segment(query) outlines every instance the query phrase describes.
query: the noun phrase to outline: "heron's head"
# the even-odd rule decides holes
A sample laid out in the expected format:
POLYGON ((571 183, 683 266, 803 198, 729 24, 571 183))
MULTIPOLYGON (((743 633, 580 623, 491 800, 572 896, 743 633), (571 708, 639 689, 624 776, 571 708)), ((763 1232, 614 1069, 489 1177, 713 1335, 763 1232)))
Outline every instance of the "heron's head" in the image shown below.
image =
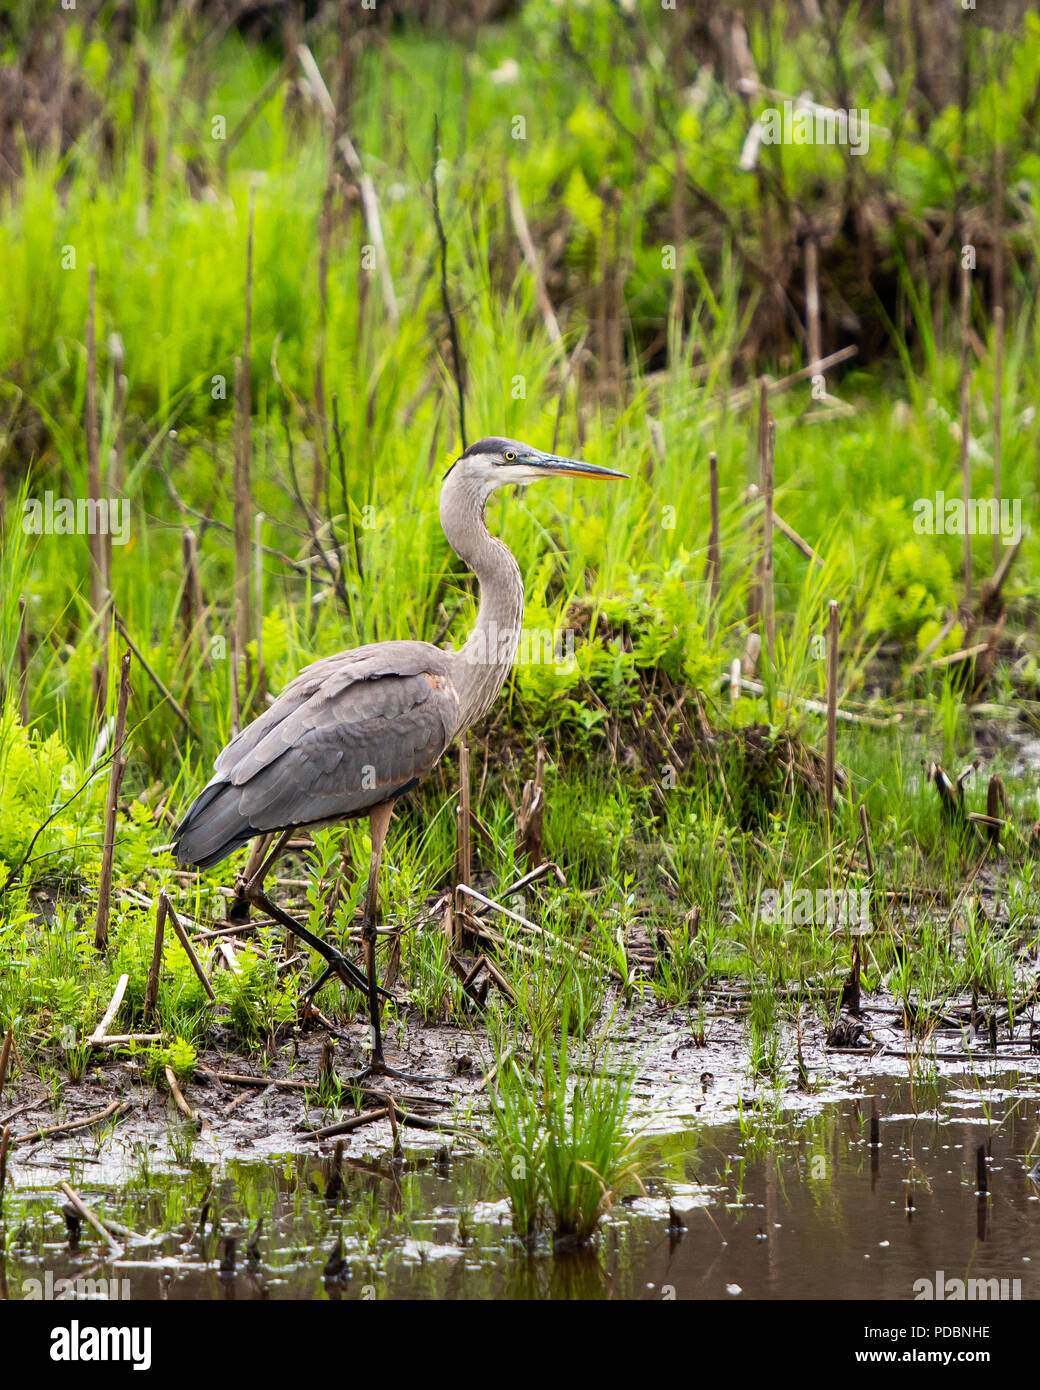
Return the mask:
POLYGON ((508 485, 523 485, 547 477, 584 477, 606 479, 621 479, 628 476, 622 473, 542 451, 516 440, 500 437, 486 437, 471 444, 456 461, 449 472, 459 474, 478 488, 485 498, 497 488, 508 485))

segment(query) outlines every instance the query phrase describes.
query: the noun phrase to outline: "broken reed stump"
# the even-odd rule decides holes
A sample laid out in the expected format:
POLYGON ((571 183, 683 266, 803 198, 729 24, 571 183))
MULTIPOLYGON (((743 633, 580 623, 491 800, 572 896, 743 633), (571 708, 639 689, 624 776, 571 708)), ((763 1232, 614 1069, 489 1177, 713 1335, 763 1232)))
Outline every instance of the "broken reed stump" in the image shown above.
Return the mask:
POLYGON ((544 782, 546 753, 544 741, 539 737, 536 754, 535 774, 533 778, 525 782, 517 815, 517 841, 513 862, 521 867, 525 862, 530 865, 541 864, 543 857, 544 782))
POLYGON ((318 1084, 320 1092, 327 1093, 331 1088, 335 1080, 335 1040, 327 1033, 323 1040, 319 1067, 318 1084))
POLYGON ((104 838, 95 929, 95 948, 102 951, 107 943, 111 896, 111 885, 119 792, 129 756, 123 751, 126 735, 126 721, 130 687, 130 671, 131 655, 128 650, 122 656, 109 784, 106 802, 104 838))
POLYGON ((262 636, 264 605, 263 582, 263 526, 265 518, 263 513, 257 513, 254 519, 253 548, 253 587, 254 619, 253 632, 256 649, 256 675, 257 699, 262 701, 266 684, 263 657, 263 641, 262 636))
POLYGON ((160 904, 165 910, 165 918, 170 924, 178 938, 210 1002, 215 1002, 215 994, 194 950, 186 931, 177 914, 165 890, 160 890, 159 897, 160 904))
MULTIPOLYGON (((203 618, 203 608, 197 540, 191 528, 185 527, 182 532, 182 566, 184 574, 180 610, 184 646, 186 653, 190 652, 191 646, 197 642, 201 653, 205 652, 204 634, 202 630, 203 618)), ((189 684, 186 693, 186 703, 190 696, 191 667, 189 663, 189 684)))
POLYGON ((840 621, 838 603, 831 599, 828 609, 828 662, 827 685, 827 714, 824 799, 828 818, 833 815, 834 799, 839 652, 840 621))
MULTIPOLYGON (((234 363, 235 428, 234 433, 234 543, 233 630, 239 658, 245 655, 248 643, 251 606, 249 600, 252 534, 252 505, 249 460, 249 421, 247 417, 248 388, 242 358, 236 357, 234 363)), ((243 703, 239 694, 239 707, 243 703)))
POLYGON ((13 1046, 13 1024, 7 1031, 0 1052, 0 1096, 2 1096, 13 1046))
POLYGON ((240 648, 240 603, 236 598, 231 637, 231 656, 229 677, 230 725, 232 737, 241 732, 242 725, 241 716, 241 699, 239 686, 241 653, 240 648))
POLYGON ((978 1196, 985 1196, 989 1193, 986 1149, 984 1145, 978 1145, 976 1152, 976 1188, 978 1196))
MULTIPOLYGON (((115 438, 109 453, 107 476, 107 489, 110 496, 121 492, 123 485, 125 449, 125 419, 128 390, 128 378, 125 373, 125 347, 121 336, 117 331, 109 334, 108 349, 113 368, 114 388, 113 416, 115 423, 115 438)), ((109 580, 111 575, 109 566, 109 580)))
POLYGON ((861 827, 861 838, 869 876, 872 880, 875 872, 875 866, 869 824, 865 804, 861 803, 859 809, 859 816, 861 827))
MULTIPOLYGON (((96 516, 101 497, 100 454, 100 442, 97 400, 96 297, 96 267, 92 262, 88 267, 88 306, 85 331, 86 349, 85 424, 87 456, 87 494, 96 516)), ((90 585, 89 592, 92 611, 96 615, 101 614, 106 590, 103 548, 104 541, 99 526, 88 530, 89 571, 90 585)))
POLYGON ((143 1012, 143 1021, 148 1022, 157 1004, 159 972, 161 967, 165 925, 167 915, 166 900, 161 893, 157 902, 153 952, 147 980, 143 1012))
MULTIPOLYGON (((88 530, 88 543, 91 610, 99 624, 99 650, 92 672, 95 717, 99 725, 104 720, 108 697, 109 627, 110 534, 98 527, 88 530)), ((85 423, 87 458, 87 495, 96 516, 101 505, 100 434, 97 403, 96 286, 96 267, 92 262, 88 267, 88 308, 85 331, 86 345, 85 423)))

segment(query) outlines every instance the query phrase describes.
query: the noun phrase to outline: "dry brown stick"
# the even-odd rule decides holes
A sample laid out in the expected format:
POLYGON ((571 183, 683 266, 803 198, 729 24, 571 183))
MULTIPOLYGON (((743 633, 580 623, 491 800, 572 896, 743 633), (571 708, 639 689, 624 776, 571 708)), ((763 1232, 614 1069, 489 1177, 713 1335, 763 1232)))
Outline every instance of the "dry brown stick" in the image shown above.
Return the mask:
POLYGON ((566 886, 566 879, 558 865, 550 861, 544 861, 505 887, 502 891, 501 896, 508 897, 523 890, 549 873, 554 873, 561 886, 566 886))
POLYGON ((101 1020, 87 1041, 91 1044, 98 1043, 104 1039, 119 1010, 129 982, 129 975, 125 973, 120 976, 108 1006, 101 1020))
MULTIPOLYGON (((993 481, 994 495, 999 513, 1002 496, 1002 390, 1005 317, 1003 306, 999 305, 994 308, 994 379, 993 414, 993 481)), ((999 561, 1001 539, 998 526, 993 535, 994 565, 999 561)))
POLYGON ((25 614, 26 610, 26 600, 24 595, 20 595, 18 602, 18 637, 17 642, 19 677, 19 701, 20 719, 23 727, 27 727, 29 722, 28 686, 28 645, 25 614))
MULTIPOLYGON (((113 416, 115 423, 115 438, 109 454, 107 477, 107 491, 110 496, 121 492, 123 485, 125 446, 125 415, 128 390, 128 379, 125 373, 125 349, 121 335, 117 331, 109 335, 109 353, 113 367, 114 389, 113 416)), ((109 582, 110 578, 110 556, 109 552, 109 582)))
POLYGON ((460 885, 457 891, 494 910, 520 925, 527 932, 579 955, 588 960, 592 959, 581 947, 575 945, 539 926, 468 886, 460 885))
POLYGON ((322 1139, 348 1133, 362 1126, 387 1118, 389 1114, 389 1108, 384 1106, 379 1108, 317 1130, 305 1133, 302 1137, 308 1139, 322 1139))
POLYGON ((169 705, 190 736, 198 740, 199 736, 183 708, 149 663, 131 637, 121 616, 114 609, 113 614, 115 625, 119 634, 164 699, 169 705))
POLYGON ((111 896, 111 887, 119 791, 129 756, 123 751, 126 735, 126 721, 130 687, 130 668, 131 656, 128 650, 122 656, 115 726, 113 736, 113 755, 106 803, 104 840, 98 894, 98 903, 95 930, 95 948, 101 951, 107 943, 111 896))
POLYGON ((775 603, 774 580, 773 529, 774 514, 775 420, 772 414, 767 414, 763 485, 764 509, 763 520, 762 567, 763 598, 767 659, 772 667, 775 660, 775 603))
POLYGON ((504 975, 487 955, 482 957, 485 968, 493 981, 508 1001, 512 1004, 516 1004, 516 996, 510 984, 504 975))
POLYGON ((176 934, 210 1001, 215 1003, 215 994, 192 946, 186 931, 179 918, 165 890, 160 890, 159 897, 160 904, 165 907, 166 917, 176 934))
POLYGON ((272 1087, 282 1090, 298 1090, 315 1089, 315 1083, 300 1080, 280 1079, 225 1072, 217 1072, 201 1066, 196 1069, 203 1075, 222 1083, 246 1086, 261 1089, 272 1087))
POLYGON ((707 563, 709 586, 709 605, 708 632, 710 637, 714 630, 716 611, 720 589, 721 552, 720 547, 720 527, 717 454, 712 450, 709 454, 710 526, 707 563))
POLYGON ((102 1110, 82 1119, 65 1123, 44 1129, 38 1129, 12 1139, 12 1144, 32 1143, 91 1127, 122 1112, 127 1107, 125 1101, 115 1100, 102 1110))
POLYGON ((254 636, 256 647, 256 678, 258 689, 262 689, 265 683, 262 634, 264 607, 263 578, 263 557, 262 534, 265 517, 263 513, 257 513, 254 520, 253 555, 254 603, 255 607, 254 622, 254 636))
POLYGON ((106 1243, 113 1252, 122 1253, 121 1248, 109 1231, 90 1207, 86 1204, 75 1190, 66 1182, 62 1182, 61 1188, 68 1200, 78 1213, 82 1219, 86 1220, 106 1243))
POLYGON ((0 1048, 0 1095, 2 1095, 13 1045, 13 1025, 8 1028, 3 1044, 0 1048))
POLYGON ((164 899, 160 896, 157 906, 152 958, 150 964, 147 981, 143 1012, 144 1021, 148 1022, 157 1004, 159 974, 161 967, 165 925, 167 912, 164 899))
POLYGON ((829 603, 827 714, 825 769, 825 803, 829 818, 833 814, 836 742, 839 640, 840 626, 838 603, 832 599, 829 603))
POLYGON ((508 1048, 494 1064, 477 1084, 476 1091, 480 1092, 493 1082, 501 1066, 506 1065, 511 1059, 513 1055, 513 1048, 508 1048))
MULTIPOLYGON (((838 721, 876 728, 888 728, 903 722, 903 713, 899 712, 886 716, 875 716, 839 708, 835 712, 838 721)), ((720 677, 722 684, 735 682, 738 696, 742 690, 759 695, 765 694, 765 684, 758 680, 741 675, 739 669, 740 663, 737 659, 733 664, 737 669, 735 676, 732 669, 720 677)), ((809 697, 793 696, 793 702, 801 708, 813 713, 827 715, 827 703, 809 697)))
MULTIPOLYGON (((390 321, 396 327, 399 320, 399 311, 382 230, 378 199, 373 181, 364 169, 359 154, 348 136, 344 134, 336 142, 336 146, 358 184, 367 227, 374 247, 384 303, 390 321)), ((299 44, 296 51, 310 89, 315 97, 327 124, 334 130, 336 115, 334 103, 311 51, 307 44, 299 44)))
POLYGON ((983 587, 983 607, 996 604, 1011 567, 1022 544, 1024 537, 1024 531, 1012 547, 1005 547, 1004 552, 996 571, 992 577, 983 587))
POLYGON ((989 641, 985 641, 932 660, 927 663, 921 668, 915 669, 938 669, 971 659, 991 649, 989 641))
POLYGON ((166 1065, 163 1070, 167 1084, 178 1108, 187 1119, 194 1121, 196 1117, 192 1109, 184 1097, 172 1067, 166 1065))
POLYGON ((947 637, 959 620, 957 613, 950 613, 939 630, 926 646, 920 654, 918 659, 910 671, 911 676, 925 669, 927 659, 931 654, 947 637))
POLYGON ((162 1040, 163 1033, 146 1033, 109 1034, 92 1045, 100 1047, 120 1047, 132 1044, 139 1045, 148 1044, 162 1040))
POLYGON ((248 391, 242 359, 236 356, 234 363, 235 432, 234 469, 234 548, 235 574, 233 586, 235 630, 240 658, 244 655, 247 647, 250 606, 249 601, 249 586, 252 534, 251 516, 252 506, 247 443, 249 424, 245 412, 248 391))
POLYGON ((518 187, 511 175, 508 181, 508 199, 511 217, 527 266, 532 278, 536 298, 551 343, 562 350, 562 332, 546 288, 541 263, 530 232, 518 187))
POLYGON ((231 637, 231 656, 229 676, 230 714, 230 728, 233 737, 241 731, 241 700, 239 686, 241 653, 239 641, 240 621, 239 617, 241 605, 236 598, 234 609, 231 637))
MULTIPOLYGON (((854 344, 830 354, 816 363, 811 363, 781 379, 768 384, 768 389, 771 394, 777 394, 792 385, 813 375, 818 374, 856 355, 858 349, 854 344)), ((729 410, 736 410, 753 401, 758 384, 754 384, 736 389, 728 403, 729 410)))
POLYGON ((824 562, 820 555, 778 514, 774 508, 772 512, 773 526, 801 552, 806 559, 819 568, 824 568, 824 562))
MULTIPOLYGON (((96 301, 96 267, 92 262, 88 267, 88 309, 86 323, 86 416, 85 421, 87 456, 87 493, 96 515, 101 500, 100 445, 97 398, 96 301)), ((88 531, 88 547, 90 563, 90 604, 95 615, 100 615, 105 601, 105 575, 102 537, 100 527, 96 526, 88 531)), ((103 700, 98 707, 103 711, 106 704, 103 700)))
POLYGON ((193 641, 199 641, 201 651, 205 650, 204 634, 202 630, 203 608, 197 539, 189 526, 182 530, 182 565, 184 572, 184 584, 181 603, 181 614, 185 648, 193 641))
MULTIPOLYGON (((962 499, 965 518, 970 517, 971 467, 969 450, 970 438, 970 396, 971 378, 969 364, 969 345, 968 341, 971 291, 970 269, 962 263, 961 270, 960 315, 960 377, 959 400, 960 434, 960 464, 962 483, 962 499)), ((965 605, 970 605, 972 590, 972 555, 970 529, 965 520, 963 543, 963 576, 965 605)))
POLYGON ((869 876, 873 878, 875 871, 875 865, 872 848, 868 818, 865 805, 861 803, 859 812, 864 850, 867 862, 869 876))

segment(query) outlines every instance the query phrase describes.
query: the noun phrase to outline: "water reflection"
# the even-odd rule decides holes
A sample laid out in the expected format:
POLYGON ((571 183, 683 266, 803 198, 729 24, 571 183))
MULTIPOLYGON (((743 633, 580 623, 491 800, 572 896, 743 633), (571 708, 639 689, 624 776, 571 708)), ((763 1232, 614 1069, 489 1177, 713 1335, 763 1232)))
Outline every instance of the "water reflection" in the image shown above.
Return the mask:
POLYGON ((176 1173, 156 1173, 141 1163, 118 1190, 91 1184, 90 1165, 76 1167, 72 1180, 86 1200, 127 1229, 122 1258, 102 1258, 96 1241, 85 1231, 71 1244, 55 1188, 34 1188, 32 1166, 16 1167, 0 1233, 0 1298, 19 1299, 63 1279, 79 1280, 79 1296, 94 1297, 127 1287, 132 1297, 150 1299, 552 1299, 914 1298, 915 1286, 948 1292, 956 1279, 1020 1281, 1021 1297, 1038 1295, 1030 1256, 1040 1243, 1037 1080, 1013 1075, 989 1078, 983 1091, 961 1076, 936 1084, 930 1093, 893 1083, 809 1117, 786 1118, 777 1107, 746 1114, 741 1123, 653 1138, 647 1195, 625 1194, 592 1249, 553 1255, 550 1243, 529 1253, 510 1240, 508 1211, 487 1163, 439 1154, 379 1163, 294 1155, 273 1164, 229 1163, 217 1173, 202 1163, 176 1173))

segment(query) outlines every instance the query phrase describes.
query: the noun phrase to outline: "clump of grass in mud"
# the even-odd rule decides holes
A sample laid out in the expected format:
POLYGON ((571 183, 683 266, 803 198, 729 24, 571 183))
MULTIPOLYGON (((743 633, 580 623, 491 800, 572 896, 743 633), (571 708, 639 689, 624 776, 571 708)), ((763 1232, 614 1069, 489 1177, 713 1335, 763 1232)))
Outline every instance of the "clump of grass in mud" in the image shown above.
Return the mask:
POLYGON ((499 1052, 497 1078, 492 1099, 493 1144, 496 1149, 500 1176, 510 1202, 515 1233, 527 1246, 535 1243, 546 1220, 551 1221, 554 1249, 559 1252, 589 1244, 601 1218, 623 1185, 642 1187, 640 1172, 642 1143, 639 1136, 631 1134, 631 1098, 636 1066, 611 1053, 599 1055, 595 1048, 579 1068, 569 1053, 574 1044, 564 1025, 557 1047, 543 1045, 525 1066, 510 1049, 499 1052))

